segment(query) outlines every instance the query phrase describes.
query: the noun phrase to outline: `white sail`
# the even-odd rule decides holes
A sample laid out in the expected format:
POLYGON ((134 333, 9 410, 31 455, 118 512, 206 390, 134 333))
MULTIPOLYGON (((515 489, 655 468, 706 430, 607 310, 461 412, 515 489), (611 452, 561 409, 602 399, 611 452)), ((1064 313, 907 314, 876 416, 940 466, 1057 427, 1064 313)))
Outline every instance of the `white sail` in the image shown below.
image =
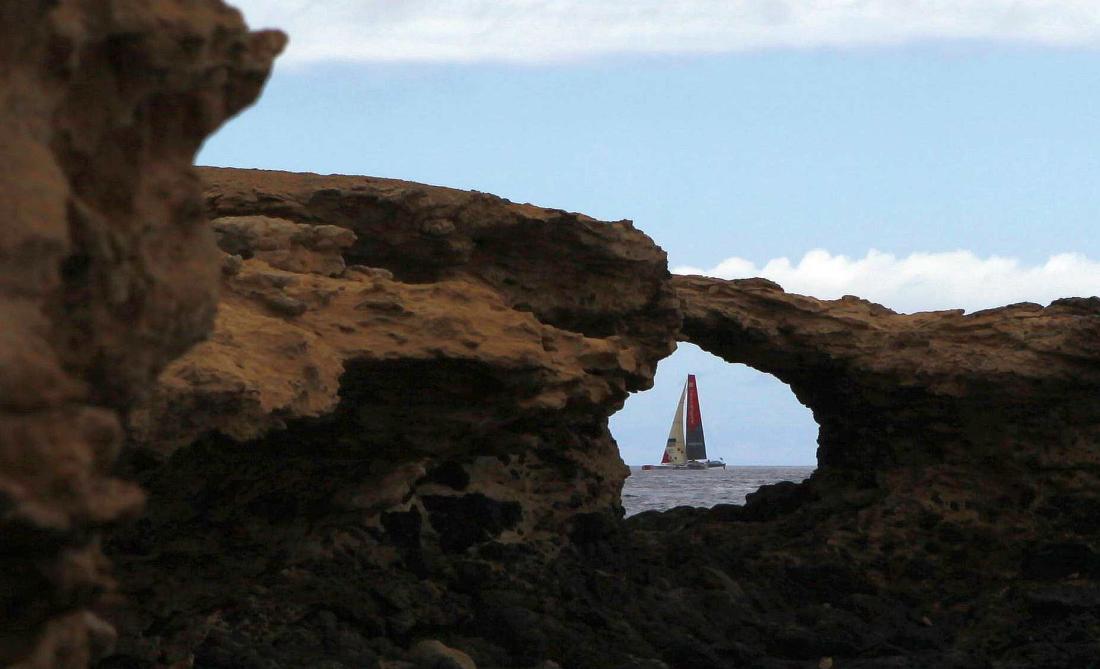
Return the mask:
POLYGON ((683 414, 687 390, 687 383, 685 383, 675 414, 666 445, 666 454, 661 462, 676 465, 684 465, 687 461, 685 443, 683 414))

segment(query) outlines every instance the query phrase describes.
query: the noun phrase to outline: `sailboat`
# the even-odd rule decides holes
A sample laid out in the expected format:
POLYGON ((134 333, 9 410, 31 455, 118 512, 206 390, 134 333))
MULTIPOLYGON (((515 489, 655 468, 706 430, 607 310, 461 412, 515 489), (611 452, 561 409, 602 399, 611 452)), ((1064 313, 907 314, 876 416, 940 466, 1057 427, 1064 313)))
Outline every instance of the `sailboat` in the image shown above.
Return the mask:
POLYGON ((707 460, 705 442, 699 405, 697 384, 695 375, 689 373, 680 396, 660 465, 643 465, 642 470, 663 469, 706 469, 716 467, 726 468, 722 460, 707 460), (685 431, 685 404, 686 408, 686 434, 685 431))

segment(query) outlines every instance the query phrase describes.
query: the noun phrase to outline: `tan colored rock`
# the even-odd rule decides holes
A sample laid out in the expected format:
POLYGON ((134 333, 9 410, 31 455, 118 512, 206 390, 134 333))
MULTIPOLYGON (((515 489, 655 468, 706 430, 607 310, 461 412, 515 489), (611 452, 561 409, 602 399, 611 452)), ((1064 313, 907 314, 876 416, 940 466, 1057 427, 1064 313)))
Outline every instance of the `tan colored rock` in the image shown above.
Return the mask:
MULTIPOLYGON (((761 543, 772 555, 821 568, 837 555, 867 586, 937 611, 935 626, 922 611, 909 618, 929 635, 946 635, 945 626, 958 624, 958 644, 976 644, 996 626, 1020 645, 1032 642, 1016 636, 1014 629, 1036 630, 1048 624, 1041 613, 1004 594, 1022 582, 1068 576, 1097 567, 1095 515, 1100 499, 1100 297, 1058 299, 1046 307, 1024 303, 967 314, 960 310, 900 314, 857 297, 826 301, 788 293, 763 278, 729 281, 693 276, 673 277, 685 316, 681 337, 731 362, 743 363, 781 378, 812 411, 820 427, 817 471, 806 484, 770 486, 750 495, 747 506, 728 515, 758 523, 763 535, 772 520, 776 533, 761 543), (943 623, 940 602, 980 602, 965 622, 943 623), (781 530, 784 522, 811 526, 815 540, 786 539, 781 530)), ((1079 658, 1095 652, 1086 642, 1072 650, 1079 658)), ((1057 637, 1062 628, 1055 625, 1038 634, 1057 637)))
POLYGON ((341 251, 355 242, 355 234, 349 230, 331 225, 306 225, 264 216, 237 216, 216 219, 212 222, 219 247, 227 253, 247 258, 256 257, 279 269, 301 273, 316 273, 328 276, 340 276, 346 267, 341 251))
POLYGON ((417 663, 418 669, 477 669, 476 663, 465 653, 460 650, 450 647, 437 640, 428 639, 417 642, 410 651, 410 655, 417 663))
MULTIPOLYGON (((907 654, 931 664, 1084 664, 1096 657, 1100 443, 1099 300, 1077 298, 964 314, 958 311, 903 315, 857 298, 827 301, 789 294, 765 281, 669 277, 663 252, 627 221, 609 223, 475 193, 375 178, 203 169, 208 227, 191 158, 205 135, 255 97, 283 40, 276 34, 249 34, 236 13, 215 0, 64 1, 0 5, 0 433, 0 664, 25 669, 84 666, 113 651, 118 662, 170 666, 310 666, 321 659, 346 666, 403 666, 407 640, 435 634, 476 634, 464 648, 525 662, 552 654, 568 667, 602 657, 606 666, 718 666, 735 661, 896 663, 907 654), (743 507, 682 509, 618 523, 624 470, 606 422, 630 392, 646 388, 677 337, 786 381, 821 423, 819 471, 808 483, 765 487, 743 507), (210 331, 218 282, 221 299, 212 338, 168 364, 210 331), (139 521, 142 492, 115 472, 141 480, 151 500, 139 521), (126 448, 119 418, 131 409, 126 448)), ((413 648, 421 666, 473 667, 468 654, 429 640, 413 648)))
MULTIPOLYGON (((340 399, 340 379, 350 362, 399 360, 429 363, 442 360, 484 365, 504 383, 529 389, 509 396, 508 411, 559 411, 571 400, 598 404, 611 401, 623 389, 591 371, 617 372, 624 352, 619 341, 591 338, 540 323, 531 313, 510 308, 497 292, 479 283, 459 278, 430 284, 406 284, 356 273, 340 278, 284 272, 255 259, 245 261, 239 273, 226 279, 225 292, 214 335, 165 371, 151 405, 143 406, 132 420, 134 441, 168 453, 213 428, 240 441, 254 439, 294 417, 320 416, 335 409, 340 399)), ((414 434, 421 426, 411 423, 405 430, 414 434)), ((452 409, 440 405, 439 418, 452 409)))
MULTIPOLYGON (((593 509, 614 505, 625 472, 607 435, 603 415, 621 404, 629 391, 650 385, 656 360, 670 352, 669 334, 678 322, 677 305, 667 287, 663 253, 627 222, 605 224, 582 216, 511 203, 488 195, 364 177, 331 177, 250 170, 206 169, 208 199, 225 252, 248 256, 223 277, 224 293, 213 337, 168 368, 152 398, 134 413, 131 423, 134 444, 166 455, 213 432, 243 442, 259 439, 294 420, 340 415, 355 387, 354 424, 342 418, 341 429, 357 451, 375 452, 395 435, 429 458, 467 450, 472 439, 520 441, 504 450, 527 457, 533 443, 505 427, 514 422, 595 423, 600 448, 577 449, 560 443, 563 455, 609 486, 581 493, 582 507, 593 509), (341 249, 353 265, 344 273, 320 271, 310 262, 286 262, 322 250, 335 259, 341 249), (407 217, 410 228, 387 221, 372 223, 376 217, 407 217), (453 221, 442 243, 439 225, 420 222, 453 221)), ((535 475, 541 496, 531 504, 530 526, 547 525, 542 515, 576 511, 576 487, 549 479, 548 473, 535 475)), ((466 466, 487 493, 530 500, 533 482, 517 481, 505 465, 495 474, 475 449, 466 466)))
MULTIPOLYGON (((1007 596, 1019 581, 1096 574, 1094 510, 1099 508, 1097 470, 1100 309, 1096 299, 1063 299, 1049 306, 1017 305, 970 315, 952 311, 904 315, 853 297, 829 301, 789 294, 769 281, 668 277, 659 250, 626 223, 608 224, 470 193, 383 180, 211 169, 207 204, 214 216, 269 216, 308 226, 336 225, 356 233, 339 276, 275 266, 257 252, 269 232, 292 257, 310 250, 267 225, 223 267, 223 297, 214 336, 165 370, 154 393, 132 416, 131 462, 152 499, 140 526, 113 533, 111 548, 132 606, 120 619, 119 648, 144 658, 165 647, 181 657, 211 652, 296 661, 365 646, 393 653, 393 639, 477 630, 469 648, 526 662, 552 654, 567 667, 600 656, 608 666, 723 666, 711 639, 732 639, 735 653, 787 663, 831 658, 840 667, 857 648, 874 662, 917 652, 946 665, 962 655, 1000 660, 982 649, 1017 628, 1047 625, 1038 610, 1085 611, 1092 591, 1032 587, 1024 598, 1007 596), (741 507, 678 510, 616 522, 623 468, 605 423, 629 390, 644 387, 675 336, 783 379, 821 424, 818 472, 807 483, 766 486, 741 507), (234 612, 222 638, 200 633, 212 599, 234 612), (331 604, 345 628, 302 613, 331 604), (648 649, 655 621, 675 645, 648 649), (164 610, 171 610, 171 624, 153 625, 164 610)), ((1075 659, 1093 652, 1084 634, 1071 650, 1075 659)), ((1061 638, 1053 622, 1045 638, 1061 638)))
MULTIPOLYGON (((1063 435, 1092 431, 1091 389, 1100 389, 1100 368, 1093 363, 1100 326, 1100 298, 1067 298, 1047 306, 1025 303, 967 314, 959 310, 898 314, 882 306, 851 296, 838 300, 822 300, 789 293, 765 279, 725 280, 691 276, 672 278, 686 315, 681 337, 731 362, 741 362, 786 381, 801 402, 811 408, 821 428, 819 466, 873 469, 885 463, 912 464, 923 459, 932 462, 1038 456, 1031 448, 1012 449, 1013 435, 1028 429, 1066 430, 1063 435), (947 442, 959 438, 956 449, 930 451, 917 443, 947 442), (1070 413, 1039 416, 1045 406, 1070 413)), ((1092 448, 1043 453, 1039 458, 1057 457, 1062 464, 1100 465, 1100 453, 1092 448)))
POLYGON ((338 226, 355 232, 357 241, 343 252, 348 264, 386 269, 404 283, 426 283, 465 276, 494 288, 511 308, 532 312, 541 323, 599 338, 619 335, 648 350, 628 376, 632 386, 648 387, 656 351, 669 352, 668 333, 678 322, 678 309, 663 279, 668 276, 665 253, 628 221, 604 223, 583 215, 511 202, 489 194, 372 177, 306 174, 259 170, 201 168, 207 184, 207 204, 211 217, 262 216, 285 219, 301 224, 338 226))
MULTIPOLYGON (((616 514, 626 470, 607 427, 607 416, 621 406, 629 392, 650 386, 657 361, 671 351, 680 316, 662 251, 628 222, 607 223, 480 194, 379 179, 206 168, 208 206, 226 253, 220 306, 212 336, 164 370, 152 395, 131 414, 129 460, 151 494, 147 515, 138 529, 114 537, 121 580, 135 589, 120 643, 128 649, 146 632, 148 619, 169 606, 182 620, 199 621, 201 593, 215 577, 233 594, 250 581, 250 561, 221 560, 227 550, 281 565, 294 575, 302 564, 351 556, 382 569, 423 560, 442 561, 501 545, 553 555, 568 542, 571 518, 578 513, 616 514), (172 557, 181 550, 216 573, 199 579, 172 557), (318 270, 317 260, 335 258, 337 246, 349 265, 342 273, 318 270), (310 231, 340 229, 326 255, 310 231)), ((440 592, 413 600, 404 590, 393 605, 424 607, 393 622, 399 634, 428 617, 450 616, 430 603, 440 592)), ((139 643, 187 647, 189 621, 139 643)), ((256 606, 282 606, 263 596, 256 606)))
POLYGON ((0 578, 0 666, 79 667, 109 648, 111 632, 86 610, 112 583, 96 540, 101 527, 140 508, 140 490, 108 475, 122 437, 117 413, 142 394, 161 367, 207 333, 213 319, 217 273, 216 250, 199 201, 200 186, 189 164, 205 136, 255 98, 284 39, 277 33, 248 34, 238 13, 217 1, 138 3, 65 0, 58 2, 4 2, 0 8, 0 294, 0 538, 6 555, 0 578))
MULTIPOLYGON (((660 250, 626 223, 606 223, 472 193, 385 180, 233 170, 206 170, 211 216, 271 217, 294 223, 247 224, 248 242, 224 263, 221 307, 213 337, 167 368, 151 397, 132 414, 131 462, 152 499, 141 525, 111 535, 120 579, 132 597, 118 645, 140 657, 168 647, 181 657, 210 651, 201 630, 212 595, 235 613, 219 652, 310 659, 334 652, 334 625, 302 617, 304 611, 336 601, 356 643, 391 652, 392 640, 477 629, 476 647, 531 662, 523 642, 571 667, 600 656, 613 666, 671 666, 712 656, 709 639, 734 637, 745 657, 846 663, 843 651, 894 638, 874 654, 923 653, 946 664, 957 650, 982 657, 988 640, 1043 619, 1028 617, 1031 606, 1083 610, 1091 595, 1032 589, 1026 601, 1002 596, 1022 577, 1092 573, 1100 424, 1094 399, 1100 386, 1094 343, 1100 335, 1097 299, 1062 299, 1050 306, 1018 305, 973 314, 951 311, 904 315, 854 297, 829 301, 789 294, 770 281, 668 277, 660 250), (675 511, 618 524, 613 518, 624 471, 605 422, 630 390, 644 388, 674 337, 779 377, 812 409, 821 427, 818 472, 806 483, 765 486, 743 507, 675 511), (355 233, 341 275, 312 271, 310 263, 275 266, 285 258, 316 257, 288 226, 337 226, 355 233), (677 644, 661 652, 644 647, 655 619, 677 644), (171 625, 150 624, 171 609, 171 625)), ((1090 653, 1083 641, 1073 657, 1090 653)))

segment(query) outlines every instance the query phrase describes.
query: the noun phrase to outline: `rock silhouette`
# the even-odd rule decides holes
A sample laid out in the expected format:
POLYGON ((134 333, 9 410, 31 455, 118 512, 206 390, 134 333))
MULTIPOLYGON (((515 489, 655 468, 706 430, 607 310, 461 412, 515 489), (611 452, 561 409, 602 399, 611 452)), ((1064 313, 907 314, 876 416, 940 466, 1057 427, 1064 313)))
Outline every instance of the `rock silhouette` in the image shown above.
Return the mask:
POLYGON ((770 281, 670 276, 664 252, 628 221, 608 222, 486 195, 385 179, 190 167, 202 138, 256 97, 284 38, 277 33, 249 33, 236 12, 213 0, 140 4, 75 1, 8 3, 0 11, 1 156, 0 317, 0 665, 22 667, 738 667, 1086 667, 1100 655, 1100 419, 1100 298, 1072 298, 984 311, 899 314, 856 297, 827 301, 787 293, 770 281), (786 381, 819 422, 819 469, 806 483, 765 486, 743 505, 651 512, 623 520, 619 496, 626 472, 606 423, 631 392, 644 389, 679 340, 786 381))

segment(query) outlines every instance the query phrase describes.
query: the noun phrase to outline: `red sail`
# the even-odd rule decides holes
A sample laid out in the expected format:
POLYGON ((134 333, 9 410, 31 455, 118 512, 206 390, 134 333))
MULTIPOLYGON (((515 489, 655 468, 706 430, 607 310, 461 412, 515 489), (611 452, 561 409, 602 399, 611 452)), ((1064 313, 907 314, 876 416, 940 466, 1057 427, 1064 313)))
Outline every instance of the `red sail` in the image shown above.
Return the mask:
POLYGON ((695 375, 688 375, 688 395, 686 425, 686 443, 687 459, 692 460, 706 460, 706 453, 705 444, 695 375))

